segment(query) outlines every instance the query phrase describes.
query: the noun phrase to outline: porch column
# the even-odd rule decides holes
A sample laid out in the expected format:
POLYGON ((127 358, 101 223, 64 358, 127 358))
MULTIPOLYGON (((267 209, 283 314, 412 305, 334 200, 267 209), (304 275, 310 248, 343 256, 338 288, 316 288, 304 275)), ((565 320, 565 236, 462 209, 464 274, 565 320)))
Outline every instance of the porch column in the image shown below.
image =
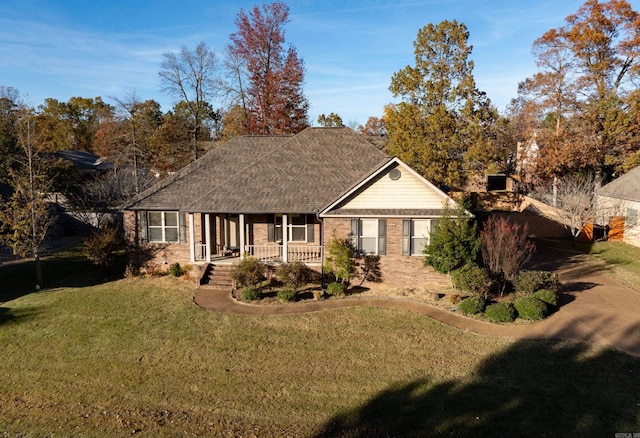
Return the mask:
POLYGON ((246 233, 245 226, 246 228, 245 221, 245 215, 243 214, 239 214, 239 237, 240 257, 242 258, 245 252, 245 245, 246 233))
POLYGON ((195 225, 194 216, 193 212, 188 214, 189 220, 189 240, 190 256, 190 260, 191 262, 195 262, 195 225))
POLYGON ((287 214, 283 214, 282 219, 282 232, 283 242, 282 251, 283 249, 282 260, 286 264, 288 261, 288 216, 287 214))
POLYGON ((211 263, 211 253, 212 255, 211 247, 210 224, 210 217, 211 215, 207 213, 206 215, 205 213, 205 244, 206 260, 211 263))

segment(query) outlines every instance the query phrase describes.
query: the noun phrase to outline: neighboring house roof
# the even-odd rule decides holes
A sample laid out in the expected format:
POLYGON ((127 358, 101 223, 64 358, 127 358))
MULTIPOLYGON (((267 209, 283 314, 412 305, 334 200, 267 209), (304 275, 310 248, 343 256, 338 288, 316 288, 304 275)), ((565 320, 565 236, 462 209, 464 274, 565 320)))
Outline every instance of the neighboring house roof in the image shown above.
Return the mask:
POLYGON ((94 154, 86 151, 78 150, 60 150, 52 153, 53 156, 57 158, 61 158, 69 161, 74 164, 79 173, 88 173, 98 171, 109 170, 113 168, 113 164, 94 154))
POLYGON ((609 183, 601 187, 597 192, 598 195, 602 196, 633 201, 640 201, 640 165, 609 183))
POLYGON ((314 213, 330 203, 354 183, 365 177, 391 159, 375 146, 349 128, 308 128, 294 136, 244 136, 235 138, 197 160, 136 197, 124 208, 135 210, 177 210, 191 212, 228 213, 314 213))

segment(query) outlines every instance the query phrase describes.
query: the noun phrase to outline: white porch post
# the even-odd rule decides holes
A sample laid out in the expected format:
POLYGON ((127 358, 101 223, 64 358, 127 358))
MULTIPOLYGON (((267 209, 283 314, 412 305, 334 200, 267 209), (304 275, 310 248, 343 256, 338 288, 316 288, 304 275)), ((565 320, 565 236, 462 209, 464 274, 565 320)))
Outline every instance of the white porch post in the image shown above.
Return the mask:
POLYGON ((194 216, 193 212, 188 214, 189 220, 189 233, 190 255, 190 260, 191 262, 195 262, 195 226, 194 216))
POLYGON ((246 228, 245 221, 245 215, 243 214, 239 214, 239 227, 240 231, 239 235, 240 257, 242 258, 245 252, 245 245, 246 233, 245 226, 246 228))
POLYGON ((283 214, 282 219, 282 229, 283 245, 282 249, 283 249, 282 259, 284 263, 288 263, 288 216, 287 214, 283 214))
POLYGON ((210 217, 211 215, 207 213, 206 215, 205 213, 205 244, 206 260, 211 263, 211 257, 212 253, 211 249, 210 221, 210 217))

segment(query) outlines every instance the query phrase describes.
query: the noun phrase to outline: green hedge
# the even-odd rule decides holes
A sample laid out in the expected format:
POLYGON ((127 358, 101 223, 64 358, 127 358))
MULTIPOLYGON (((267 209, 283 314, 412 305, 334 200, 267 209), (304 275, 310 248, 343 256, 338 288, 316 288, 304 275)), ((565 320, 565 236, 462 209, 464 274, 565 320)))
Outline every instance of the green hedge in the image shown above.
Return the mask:
POLYGON ((544 319, 548 311, 547 304, 543 302, 537 298, 531 296, 522 298, 516 301, 514 305, 519 317, 528 320, 536 321, 544 319))
POLYGON ((466 315, 472 315, 482 313, 485 307, 485 302, 483 298, 472 296, 474 297, 469 297, 462 300, 458 306, 459 311, 466 315))
POLYGON ((485 311, 485 315, 490 321, 498 323, 513 322, 516 318, 516 311, 512 304, 506 304, 501 302, 492 304, 486 307, 485 311))

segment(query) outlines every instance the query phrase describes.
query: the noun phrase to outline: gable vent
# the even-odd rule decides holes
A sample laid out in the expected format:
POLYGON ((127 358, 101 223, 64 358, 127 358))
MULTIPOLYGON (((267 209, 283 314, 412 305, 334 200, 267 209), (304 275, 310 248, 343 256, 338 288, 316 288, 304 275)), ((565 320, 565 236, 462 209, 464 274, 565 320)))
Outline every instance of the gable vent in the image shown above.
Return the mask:
POLYGON ((402 175, 400 170, 396 168, 393 168, 388 174, 389 178, 392 180, 396 180, 400 179, 401 175, 402 175))

